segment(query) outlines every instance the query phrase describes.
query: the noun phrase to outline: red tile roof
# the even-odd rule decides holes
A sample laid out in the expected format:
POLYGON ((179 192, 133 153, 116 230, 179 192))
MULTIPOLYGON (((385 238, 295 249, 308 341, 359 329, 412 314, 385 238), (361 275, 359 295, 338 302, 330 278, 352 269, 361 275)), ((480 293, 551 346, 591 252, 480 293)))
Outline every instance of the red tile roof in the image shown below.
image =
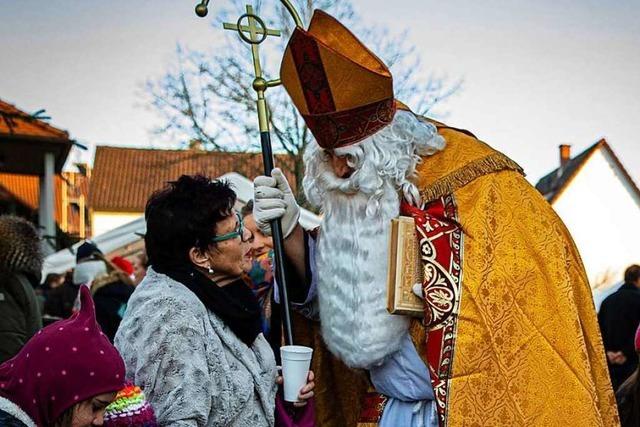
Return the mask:
POLYGON ((43 175, 46 153, 54 154, 54 165, 55 173, 61 173, 69 152, 73 143, 66 131, 56 128, 48 124, 38 115, 31 115, 0 99, 0 172, 25 175, 43 175))
MULTIPOLYGON (((40 188, 38 176, 0 173, 0 186, 18 202, 33 211, 37 211, 39 207, 39 198, 40 188)), ((55 217, 57 223, 60 223, 61 218, 62 202, 61 194, 62 184, 62 179, 56 174, 54 189, 55 217)))
MULTIPOLYGON (((54 187, 55 221, 64 230, 71 235, 86 236, 90 231, 90 225, 86 217, 84 223, 84 230, 80 229, 82 222, 80 216, 79 206, 71 206, 72 203, 78 204, 82 196, 86 201, 88 194, 88 178, 80 173, 70 172, 64 172, 62 178, 59 174, 55 176, 54 187), (63 225, 63 209, 67 209, 66 221, 63 225), (62 196, 63 189, 67 191, 66 198, 62 196)), ((20 204, 35 214, 39 208, 39 196, 40 188, 38 176, 0 173, 0 198, 7 198, 20 204)))
MULTIPOLYGON (((262 174, 262 159, 260 153, 236 153, 208 152, 189 150, 170 150, 140 149, 100 146, 96 150, 90 185, 89 206, 95 211, 126 212, 143 212, 148 198, 155 191, 165 187, 167 182, 175 180, 183 174, 202 174, 213 178, 230 172, 236 172, 250 179, 262 174)), ((291 164, 291 159, 286 156, 276 155, 276 165, 291 164)), ((292 174, 287 172, 287 168, 283 168, 293 186, 294 181, 292 174)))
POLYGON ((0 100, 0 135, 16 135, 32 137, 39 137, 53 139, 60 139, 65 141, 69 139, 69 134, 65 131, 54 127, 41 120, 35 119, 31 115, 20 110, 13 105, 0 100))

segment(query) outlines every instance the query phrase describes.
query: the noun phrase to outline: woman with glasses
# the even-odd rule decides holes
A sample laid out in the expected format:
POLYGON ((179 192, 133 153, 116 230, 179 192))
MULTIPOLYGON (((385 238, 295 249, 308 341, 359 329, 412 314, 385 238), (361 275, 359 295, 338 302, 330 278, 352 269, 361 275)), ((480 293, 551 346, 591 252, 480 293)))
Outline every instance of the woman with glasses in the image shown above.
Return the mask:
MULTIPOLYGON (((242 218, 234 209, 236 195, 227 183, 198 176, 184 176, 150 197, 145 210, 147 226, 145 241, 150 268, 131 298, 115 339, 115 344, 125 360, 128 380, 142 387, 162 426, 273 426, 277 375, 273 352, 261 332, 260 312, 256 298, 243 280, 243 272, 251 267, 250 245, 253 238, 251 232, 244 228, 242 218)), ((310 381, 301 391, 299 406, 303 406, 313 394, 314 382, 310 381)))

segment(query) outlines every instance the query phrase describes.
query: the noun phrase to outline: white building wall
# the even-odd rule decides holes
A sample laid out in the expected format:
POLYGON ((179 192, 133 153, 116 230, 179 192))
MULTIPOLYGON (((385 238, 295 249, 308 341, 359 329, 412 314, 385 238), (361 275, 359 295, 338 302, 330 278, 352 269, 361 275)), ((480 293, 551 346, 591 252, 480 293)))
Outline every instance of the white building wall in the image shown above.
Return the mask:
POLYGON ((627 266, 634 263, 640 264, 640 200, 606 150, 598 150, 587 162, 556 201, 553 206, 566 225, 573 237, 582 257, 592 288, 610 285, 622 281, 624 270, 627 266))
POLYGON ((103 234, 116 228, 129 223, 143 216, 143 212, 136 213, 106 212, 94 211, 92 215, 92 236, 98 236, 103 234))

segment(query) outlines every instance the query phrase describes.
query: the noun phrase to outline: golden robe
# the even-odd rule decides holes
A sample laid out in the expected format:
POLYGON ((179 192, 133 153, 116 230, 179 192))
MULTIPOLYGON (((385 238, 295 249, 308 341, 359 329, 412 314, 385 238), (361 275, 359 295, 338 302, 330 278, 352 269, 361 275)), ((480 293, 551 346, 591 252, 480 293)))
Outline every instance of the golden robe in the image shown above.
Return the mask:
MULTIPOLYGON (((579 254, 567 229, 548 203, 525 179, 518 165, 468 133, 435 123, 448 144, 443 151, 423 159, 418 169, 417 184, 426 202, 446 197, 453 201, 462 235, 460 253, 459 301, 451 318, 452 333, 449 365, 438 387, 444 393, 441 426, 538 426, 607 427, 619 425, 615 401, 608 374, 604 351, 589 285, 579 254)), ((367 383, 362 372, 351 371, 330 355, 319 338, 317 326, 297 322, 297 340, 317 348, 313 363, 317 379, 317 409, 319 426, 354 426, 367 383)), ((412 325, 412 336, 419 352, 426 361, 429 346, 427 329, 416 319, 412 325)))

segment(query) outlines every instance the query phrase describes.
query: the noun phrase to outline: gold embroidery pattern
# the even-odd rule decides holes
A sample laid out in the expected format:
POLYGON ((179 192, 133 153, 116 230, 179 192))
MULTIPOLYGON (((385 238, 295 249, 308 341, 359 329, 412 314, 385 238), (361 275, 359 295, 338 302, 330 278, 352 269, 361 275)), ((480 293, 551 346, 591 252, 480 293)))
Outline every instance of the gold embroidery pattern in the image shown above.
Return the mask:
POLYGON ((545 200, 516 172, 504 171, 479 178, 455 193, 459 217, 465 233, 462 293, 447 410, 448 426, 539 426, 606 427, 619 425, 591 295, 579 255, 565 227, 545 200))

